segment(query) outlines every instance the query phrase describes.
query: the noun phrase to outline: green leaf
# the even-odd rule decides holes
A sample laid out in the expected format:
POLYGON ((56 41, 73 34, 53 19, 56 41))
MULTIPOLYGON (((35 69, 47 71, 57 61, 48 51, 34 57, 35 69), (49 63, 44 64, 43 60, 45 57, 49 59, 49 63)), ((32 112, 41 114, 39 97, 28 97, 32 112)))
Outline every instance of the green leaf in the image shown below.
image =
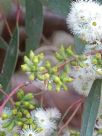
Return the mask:
POLYGON ((84 110, 82 122, 81 135, 82 136, 93 136, 94 125, 95 125, 97 115, 100 102, 101 91, 101 87, 102 81, 101 79, 96 79, 98 80, 95 80, 90 91, 88 98, 87 97, 85 105, 84 110))
POLYGON ((75 49, 76 53, 78 54, 82 54, 85 48, 85 41, 83 41, 76 36, 74 36, 75 49))
POLYGON ((70 2, 72 1, 68 0, 41 0, 42 2, 48 6, 48 8, 49 8, 57 14, 59 14, 61 17, 61 15, 65 17, 66 17, 70 9, 70 2))
POLYGON ((17 26, 14 32, 11 40, 9 44, 8 49, 7 49, 5 58, 3 67, 2 72, 0 75, 0 84, 2 84, 4 90, 6 90, 8 86, 12 75, 15 69, 16 64, 18 56, 18 51, 19 47, 18 49, 19 43, 19 35, 18 28, 17 26))
POLYGON ((7 50, 8 46, 6 42, 0 37, 0 48, 7 50))
POLYGON ((43 10, 41 2, 38 0, 25 0, 26 8, 26 31, 27 35, 26 46, 26 51, 29 52, 31 50, 36 49, 39 44, 39 43, 41 39, 42 32, 43 26, 43 10))

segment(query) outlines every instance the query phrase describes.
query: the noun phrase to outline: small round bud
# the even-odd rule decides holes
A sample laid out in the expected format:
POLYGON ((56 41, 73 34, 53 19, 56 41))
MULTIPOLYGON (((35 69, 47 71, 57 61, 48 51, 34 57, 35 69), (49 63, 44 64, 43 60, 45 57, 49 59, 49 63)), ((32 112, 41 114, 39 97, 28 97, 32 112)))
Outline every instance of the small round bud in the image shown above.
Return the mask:
POLYGON ((44 80, 51 78, 49 77, 51 76, 47 73, 45 74, 44 75, 44 80))
POLYGON ((20 121, 19 121, 15 123, 20 127, 24 124, 20 121))
POLYGON ((13 115, 17 115, 17 109, 13 109, 12 112, 13 115))
POLYGON ((15 106, 18 107, 21 105, 21 102, 15 102, 15 106))
POLYGON ((33 59, 33 63, 36 64, 38 64, 39 63, 38 56, 35 56, 33 59))
POLYGON ((35 78, 34 73, 31 73, 29 77, 29 80, 33 81, 35 78))
POLYGON ((8 115, 5 113, 3 113, 2 116, 2 120, 8 119, 8 115))
POLYGON ((45 67, 49 69, 50 67, 51 69, 51 64, 48 60, 47 62, 46 60, 45 67))
POLYGON ((24 96, 24 100, 30 100, 34 98, 33 94, 31 93, 29 93, 24 96))
POLYGON ((34 105, 30 104, 29 107, 30 110, 32 110, 36 107, 34 105))
POLYGON ((97 64, 97 62, 98 62, 96 58, 95 57, 92 61, 93 64, 97 64))
POLYGON ((58 68, 57 67, 53 67, 52 70, 53 73, 57 73, 58 72, 58 68))
POLYGON ((70 47, 66 49, 66 52, 69 57, 74 55, 74 54, 72 50, 71 45, 70 47))
POLYGON ((48 89, 51 90, 52 90, 52 86, 49 82, 48 84, 48 89))
POLYGON ((24 96, 24 92, 21 88, 17 93, 17 97, 20 101, 24 96))
POLYGON ((41 72, 45 71, 47 69, 44 67, 39 67, 38 71, 39 70, 41 72))
POLYGON ((40 53, 38 56, 38 59, 41 60, 44 58, 44 53, 40 53))
POLYGON ((22 116, 22 112, 18 112, 17 115, 20 119, 22 116))

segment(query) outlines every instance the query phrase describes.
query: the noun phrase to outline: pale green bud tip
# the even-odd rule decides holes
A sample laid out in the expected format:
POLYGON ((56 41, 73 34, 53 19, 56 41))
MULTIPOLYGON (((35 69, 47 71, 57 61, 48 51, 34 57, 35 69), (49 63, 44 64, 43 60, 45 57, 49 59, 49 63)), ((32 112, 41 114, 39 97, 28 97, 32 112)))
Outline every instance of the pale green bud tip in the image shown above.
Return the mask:
POLYGON ((29 54, 31 61, 34 57, 35 56, 33 51, 31 49, 30 54, 30 56, 29 54))
POLYGON ((22 64, 24 65, 21 65, 22 70, 24 71, 28 71, 29 73, 30 69, 27 64, 22 64))
POLYGON ((31 81, 35 79, 35 77, 33 73, 29 76, 29 78, 31 81))
POLYGON ((50 76, 47 72, 44 76, 44 80, 51 78, 50 77, 50 76))
POLYGON ((33 63, 38 64, 39 63, 38 56, 35 56, 33 59, 33 63))
POLYGON ((38 56, 38 57, 41 61, 44 57, 44 53, 40 53, 38 56))
POLYGON ((51 63, 48 61, 46 61, 46 65, 45 63, 46 68, 51 68, 51 63))

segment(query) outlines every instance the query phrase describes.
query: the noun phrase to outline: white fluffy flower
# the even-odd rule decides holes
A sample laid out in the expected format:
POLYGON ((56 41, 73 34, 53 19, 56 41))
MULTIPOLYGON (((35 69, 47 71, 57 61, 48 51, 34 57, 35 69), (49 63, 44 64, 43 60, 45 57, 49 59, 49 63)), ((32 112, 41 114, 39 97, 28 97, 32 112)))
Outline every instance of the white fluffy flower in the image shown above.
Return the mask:
POLYGON ((48 116, 47 115, 45 110, 41 108, 39 108, 36 110, 31 112, 31 115, 32 117, 35 121, 39 128, 40 127, 42 129, 41 134, 45 136, 47 136, 51 135, 51 134, 56 128, 56 123, 54 121, 50 120, 48 116))
POLYGON ((61 114, 57 108, 50 108, 46 109, 46 115, 47 115, 49 119, 53 119, 57 120, 61 118, 61 114))
POLYGON ((98 41, 100 41, 102 37, 102 6, 98 3, 94 1, 90 0, 78 0, 77 2, 73 2, 71 6, 71 10, 69 14, 68 15, 66 20, 69 27, 72 31, 75 34, 79 36, 79 37, 87 42, 92 43, 98 41))
POLYGON ((20 135, 21 136, 38 136, 36 131, 34 130, 30 127, 29 128, 21 130, 20 135))

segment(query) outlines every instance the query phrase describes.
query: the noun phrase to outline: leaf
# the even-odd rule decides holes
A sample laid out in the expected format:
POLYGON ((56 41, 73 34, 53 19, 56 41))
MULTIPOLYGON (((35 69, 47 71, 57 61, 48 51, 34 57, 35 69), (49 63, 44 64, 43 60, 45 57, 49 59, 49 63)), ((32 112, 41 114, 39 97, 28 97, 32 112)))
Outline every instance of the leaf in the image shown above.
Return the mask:
POLYGON ((46 4, 48 7, 49 8, 57 14, 61 16, 61 15, 65 17, 66 17, 70 9, 70 2, 72 1, 68 0, 40 0, 44 3, 42 4, 46 4))
POLYGON ((7 50, 8 46, 6 42, 0 37, 0 48, 7 50))
POLYGON ((84 110, 82 122, 81 135, 82 136, 93 136, 93 132, 96 119, 97 115, 100 102, 101 90, 101 88, 102 80, 98 79, 96 80, 95 80, 90 91, 88 98, 87 97, 85 105, 84 110))
POLYGON ((38 0, 25 0, 26 8, 26 31, 27 35, 26 46, 26 51, 29 52, 31 50, 36 49, 39 44, 39 41, 40 43, 43 27, 43 10, 41 2, 38 0))
POLYGON ((80 39, 76 36, 74 36, 74 40, 75 46, 74 45, 76 53, 78 54, 82 54, 85 48, 85 42, 80 39))
POLYGON ((4 61, 2 73, 0 75, 0 84, 2 84, 4 90, 6 90, 8 86, 12 75, 15 69, 16 64, 18 56, 18 51, 19 47, 18 49, 19 41, 19 35, 18 28, 17 26, 14 32, 11 40, 7 50, 6 53, 5 60, 4 61))

